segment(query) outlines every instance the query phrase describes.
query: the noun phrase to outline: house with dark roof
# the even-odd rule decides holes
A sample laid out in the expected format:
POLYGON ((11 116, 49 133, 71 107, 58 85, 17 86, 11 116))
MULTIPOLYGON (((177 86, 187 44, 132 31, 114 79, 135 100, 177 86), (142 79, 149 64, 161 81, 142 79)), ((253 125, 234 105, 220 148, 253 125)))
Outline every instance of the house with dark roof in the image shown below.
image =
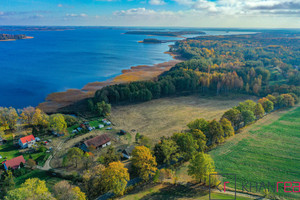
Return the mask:
POLYGON ((128 159, 132 158, 131 157, 132 152, 135 147, 136 146, 133 145, 129 146, 122 151, 123 158, 124 157, 128 159))
POLYGON ((36 141, 34 136, 32 135, 28 135, 30 136, 26 136, 19 139, 19 142, 18 142, 21 148, 29 148, 33 145, 34 145, 36 141))
POLYGON ((88 152, 89 147, 95 147, 96 149, 105 147, 109 145, 111 145, 111 141, 110 137, 106 134, 102 134, 102 135, 97 136, 88 140, 84 141, 82 145, 81 144, 81 149, 86 152, 88 152))
POLYGON ((25 164, 26 162, 23 156, 22 155, 17 157, 16 157, 12 159, 2 162, 2 163, 4 166, 5 170, 8 170, 9 168, 14 169, 16 169, 20 167, 21 163, 25 164))

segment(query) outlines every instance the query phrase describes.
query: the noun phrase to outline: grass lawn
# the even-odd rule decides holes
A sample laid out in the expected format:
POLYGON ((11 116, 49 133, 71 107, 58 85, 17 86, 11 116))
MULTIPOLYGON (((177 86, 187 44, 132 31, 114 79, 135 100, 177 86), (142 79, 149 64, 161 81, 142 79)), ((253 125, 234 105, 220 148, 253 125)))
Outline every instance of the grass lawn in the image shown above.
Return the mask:
MULTIPOLYGON (((300 106, 287 112, 276 112, 269 115, 248 128, 241 133, 236 135, 220 146, 210 152, 215 162, 216 168, 219 173, 233 173, 237 175, 237 186, 240 190, 242 179, 251 182, 265 183, 264 184, 289 181, 300 181, 300 172, 299 174, 300 165, 300 106)), ((289 198, 300 199, 300 193, 284 193, 283 188, 279 188, 279 193, 275 192, 274 194, 283 196, 289 198)))
POLYGON ((4 158, 7 157, 6 160, 7 160, 11 159, 20 155, 20 154, 18 149, 19 148, 14 145, 13 146, 13 142, 12 140, 8 140, 6 144, 0 145, 0 154, 2 157, 2 159, 0 159, 1 162, 5 160, 4 158))
POLYGON ((71 134, 73 130, 79 127, 79 125, 74 125, 72 126, 67 128, 68 133, 71 134))
POLYGON ((63 179, 56 177, 52 177, 48 175, 46 171, 44 171, 36 169, 22 176, 15 178, 15 183, 17 188, 18 187, 23 183, 29 178, 40 178, 38 179, 46 181, 46 184, 49 190, 51 191, 54 185, 58 182, 62 180, 64 180, 63 179))
POLYGON ((97 120, 89 121, 89 125, 92 127, 98 128, 99 124, 103 124, 101 120, 99 119, 97 120))

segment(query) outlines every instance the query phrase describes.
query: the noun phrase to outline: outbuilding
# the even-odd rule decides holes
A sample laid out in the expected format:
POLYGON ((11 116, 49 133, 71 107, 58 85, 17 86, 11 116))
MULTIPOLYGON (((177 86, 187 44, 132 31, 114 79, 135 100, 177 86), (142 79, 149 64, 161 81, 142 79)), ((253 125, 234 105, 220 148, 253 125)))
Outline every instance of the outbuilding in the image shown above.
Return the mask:
POLYGON ((132 145, 128 147, 123 150, 122 153, 123 157, 127 158, 128 159, 132 158, 131 157, 132 152, 135 147, 136 146, 132 145))
POLYGON ((23 156, 22 155, 17 157, 16 157, 12 159, 2 162, 3 166, 4 164, 4 169, 7 171, 9 168, 14 169, 16 169, 20 167, 21 163, 25 164, 26 162, 23 156))
POLYGON ((96 149, 105 147, 109 145, 111 145, 111 141, 110 137, 106 134, 101 134, 103 135, 100 135, 85 141, 81 146, 81 149, 86 152, 88 152, 89 147, 95 147, 96 149))

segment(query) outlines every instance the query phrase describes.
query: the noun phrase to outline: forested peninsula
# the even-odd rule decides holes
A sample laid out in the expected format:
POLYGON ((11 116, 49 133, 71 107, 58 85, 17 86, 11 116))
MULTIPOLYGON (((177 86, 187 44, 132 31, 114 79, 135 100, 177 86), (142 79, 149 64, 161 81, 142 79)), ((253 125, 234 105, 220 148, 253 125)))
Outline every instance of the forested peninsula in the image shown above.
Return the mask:
POLYGON ((103 101, 113 104, 140 102, 176 94, 181 95, 196 93, 217 95, 233 93, 241 93, 259 96, 264 96, 274 93, 280 94, 287 93, 293 93, 300 96, 299 75, 300 75, 297 64, 299 63, 299 40, 296 38, 285 37, 284 33, 280 37, 269 34, 244 35, 230 36, 217 36, 201 37, 178 41, 171 47, 170 51, 180 55, 188 61, 176 64, 170 71, 165 72, 159 76, 157 81, 146 81, 134 82, 127 84, 111 85, 107 86, 96 92, 93 100, 95 103, 103 101))
POLYGON ((24 34, 10 35, 12 34, 0 34, 0 41, 6 41, 13 40, 26 39, 31 37, 28 37, 24 34))

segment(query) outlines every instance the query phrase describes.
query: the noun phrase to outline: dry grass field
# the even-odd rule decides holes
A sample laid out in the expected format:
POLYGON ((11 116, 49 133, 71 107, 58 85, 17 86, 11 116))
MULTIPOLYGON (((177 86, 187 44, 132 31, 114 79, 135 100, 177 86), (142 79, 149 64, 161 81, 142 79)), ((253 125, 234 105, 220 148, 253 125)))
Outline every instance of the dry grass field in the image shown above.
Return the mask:
POLYGON ((185 129, 187 124, 191 121, 197 118, 203 118, 210 120, 215 118, 218 119, 222 116, 225 111, 232 107, 237 105, 240 102, 248 99, 257 100, 257 98, 255 97, 243 95, 232 96, 204 97, 193 95, 195 96, 189 96, 169 98, 165 98, 154 100, 147 102, 133 105, 114 107, 111 114, 110 119, 114 124, 116 129, 123 129, 129 132, 134 137, 137 132, 147 136, 156 141, 163 136, 170 136, 175 132, 179 132, 185 129))

